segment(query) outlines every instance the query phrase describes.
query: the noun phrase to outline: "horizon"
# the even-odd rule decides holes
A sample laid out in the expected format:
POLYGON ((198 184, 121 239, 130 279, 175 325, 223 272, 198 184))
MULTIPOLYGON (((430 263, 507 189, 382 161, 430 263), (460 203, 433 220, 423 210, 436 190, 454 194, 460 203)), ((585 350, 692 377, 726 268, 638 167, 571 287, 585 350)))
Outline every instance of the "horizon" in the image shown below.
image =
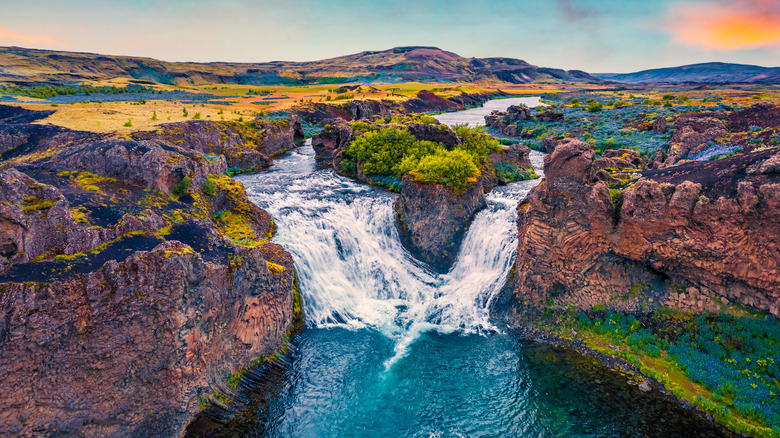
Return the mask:
MULTIPOLYGON (((465 57, 453 51, 434 46, 414 45, 409 46, 399 46, 386 49, 376 50, 366 50, 359 52, 340 55, 327 58, 301 61, 295 61, 279 59, 268 61, 245 62, 229 61, 173 61, 145 56, 129 55, 83 51, 58 50, 33 47, 13 46, 0 46, 0 48, 31 50, 56 52, 113 57, 120 58, 124 57, 131 58, 145 58, 163 62, 187 64, 267 64, 280 62, 285 63, 302 63, 324 61, 338 58, 351 56, 369 52, 381 52, 404 48, 428 48, 440 50, 446 52, 453 53, 466 59, 509 58, 504 56, 465 57)), ((736 62, 726 62, 714 60, 712 61, 705 61, 692 64, 673 65, 654 67, 628 72, 596 71, 585 71, 586 73, 598 75, 603 74, 621 74, 638 73, 647 71, 712 64, 740 65, 767 68, 780 68, 780 64, 776 66, 770 65, 752 64, 748 64, 736 62)), ((512 58, 527 62, 535 67, 548 68, 556 68, 546 65, 540 65, 525 59, 517 58, 512 58)), ((565 70, 582 70, 576 68, 565 70)))
POLYGON ((8 4, 0 21, 0 46, 33 47, 48 50, 150 58, 171 62, 224 63, 311 62, 368 51, 407 46, 434 46, 468 58, 503 57, 521 59, 538 66, 599 73, 623 73, 701 63, 718 62, 775 67, 766 61, 780 58, 780 5, 771 0, 662 0, 654 2, 607 0, 560 0, 545 2, 499 0, 475 4, 464 0, 421 0, 411 7, 384 0, 364 2, 337 0, 324 4, 316 0, 302 0, 297 7, 271 0, 235 0, 226 3, 215 0, 172 1, 161 5, 148 0, 125 2, 117 0, 32 0, 23 4, 8 4))

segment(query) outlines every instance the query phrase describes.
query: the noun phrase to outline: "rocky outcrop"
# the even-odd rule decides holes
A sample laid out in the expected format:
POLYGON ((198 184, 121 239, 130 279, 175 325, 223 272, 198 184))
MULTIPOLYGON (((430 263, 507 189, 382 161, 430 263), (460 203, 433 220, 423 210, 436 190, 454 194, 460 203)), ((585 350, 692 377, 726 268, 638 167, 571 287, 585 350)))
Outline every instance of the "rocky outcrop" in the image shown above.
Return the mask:
POLYGON ((680 116, 675 120, 674 127, 674 133, 671 139, 671 144, 668 151, 665 166, 670 166, 689 155, 700 152, 708 147, 707 142, 725 137, 728 132, 722 118, 694 113, 687 113, 680 116))
POLYGON ((651 127, 651 130, 657 133, 661 134, 666 133, 667 129, 667 123, 664 117, 659 115, 660 116, 657 116, 653 123, 651 127))
POLYGON ((227 169, 224 158, 220 157, 212 161, 192 151, 177 147, 173 147, 158 141, 114 140, 94 142, 72 147, 38 163, 33 166, 56 172, 79 170, 85 171, 105 177, 114 178, 128 184, 140 186, 167 194, 171 193, 172 188, 186 177, 190 178, 192 183, 199 185, 211 174, 225 173, 227 169))
POLYGON ((780 178, 774 173, 751 176, 742 170, 752 162, 759 168, 771 169, 776 150, 718 160, 716 174, 734 174, 731 179, 723 177, 711 178, 715 164, 694 162, 668 169, 642 172, 645 177, 613 188, 595 176, 604 168, 587 144, 576 141, 561 143, 551 156, 545 157, 545 179, 519 205, 519 243, 513 292, 517 310, 526 305, 540 309, 548 299, 561 306, 572 305, 587 309, 597 304, 624 310, 651 308, 660 302, 700 310, 725 302, 735 302, 780 315, 780 202, 780 178))
POLYGON ((475 213, 485 206, 481 177, 470 183, 461 193, 442 184, 421 182, 415 181, 411 173, 404 176, 401 194, 395 203, 396 217, 402 244, 418 259, 427 263, 435 270, 444 273, 451 267, 456 257, 466 231, 475 213))
POLYGON ((548 109, 536 115, 536 119, 541 122, 554 123, 560 123, 564 122, 565 118, 563 113, 553 111, 548 109))
POLYGON ((153 212, 149 211, 141 215, 142 220, 132 215, 124 215, 114 227, 100 228, 90 227, 76 220, 71 209, 71 204, 56 187, 41 183, 14 169, 0 171, 0 274, 6 272, 12 265, 25 263, 47 253, 51 255, 71 255, 92 249, 106 242, 114 240, 127 233, 136 231, 155 232, 166 223, 153 212))
POLYGON ((293 115, 291 118, 273 121, 260 119, 250 125, 238 122, 189 121, 162 125, 156 132, 136 132, 131 136, 137 140, 153 140, 162 141, 181 148, 198 152, 202 154, 223 155, 227 161, 227 166, 241 170, 258 170, 272 165, 272 157, 295 147, 303 141, 304 135, 299 117, 293 115))
POLYGON ((293 112, 311 123, 328 123, 328 119, 339 118, 347 121, 356 120, 370 120, 386 116, 401 114, 422 113, 436 111, 448 111, 461 110, 471 106, 479 105, 490 99, 495 94, 479 93, 461 93, 460 95, 447 98, 440 97, 427 90, 422 90, 414 97, 402 101, 386 99, 377 99, 355 100, 340 105, 327 103, 311 102, 297 105, 292 108, 293 112))
POLYGON ((446 125, 438 123, 435 124, 413 123, 406 126, 407 130, 419 140, 423 140, 435 142, 443 144, 447 149, 451 150, 457 145, 461 144, 461 140, 454 131, 446 125))
MULTIPOLYGON (((227 377, 282 346, 300 303, 294 304, 292 257, 280 246, 267 242, 273 234, 273 221, 269 214, 250 202, 241 184, 221 174, 227 171, 225 155, 205 156, 195 137, 191 141, 111 139, 58 144, 42 158, 40 154, 22 155, 18 163, 6 162, 0 173, 0 392, 0 436, 180 436, 195 413, 207 405, 224 405, 231 392, 227 377)), ((29 117, 24 112, 10 117, 29 117)))
POLYGON ((315 152, 316 158, 324 160, 333 160, 335 154, 348 145, 354 139, 353 135, 353 131, 349 124, 340 119, 328 119, 325 124, 324 129, 312 137, 312 146, 315 152))
POLYGON ((106 135, 87 132, 69 130, 58 126, 48 124, 44 125, 31 123, 47 117, 54 113, 54 111, 32 111, 17 107, 5 105, 0 105, 0 160, 6 164, 10 160, 28 154, 46 151, 69 143, 89 141, 107 137, 106 135))
POLYGON ((527 120, 534 120, 534 117, 531 113, 530 109, 525 105, 512 105, 505 112, 493 111, 489 115, 485 116, 485 126, 496 130, 502 134, 511 137, 517 137, 519 134, 517 123, 527 120))
POLYGON ((0 401, 0 434, 7 436, 74 435, 81 436, 181 436, 203 398, 207 400, 215 387, 223 387, 227 374, 278 348, 293 317, 293 268, 290 256, 274 243, 254 249, 235 249, 240 261, 234 268, 208 262, 181 242, 170 241, 147 252, 139 252, 122 262, 110 261, 99 270, 82 277, 47 283, 8 283, 0 286, 0 388, 4 395, 0 401))

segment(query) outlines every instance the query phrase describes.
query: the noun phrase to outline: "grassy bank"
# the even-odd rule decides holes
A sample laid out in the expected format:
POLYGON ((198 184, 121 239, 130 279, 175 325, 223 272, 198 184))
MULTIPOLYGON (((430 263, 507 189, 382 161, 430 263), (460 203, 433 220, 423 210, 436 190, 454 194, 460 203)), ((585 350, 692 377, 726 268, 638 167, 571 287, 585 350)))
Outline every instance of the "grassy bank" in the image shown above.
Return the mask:
POLYGON ((656 380, 677 397, 709 414, 719 423, 737 432, 757 437, 780 437, 780 322, 764 315, 741 312, 722 313, 718 315, 681 312, 665 309, 650 314, 631 315, 595 309, 583 313, 572 308, 566 311, 548 310, 536 321, 536 329, 575 342, 604 355, 621 359, 637 368, 646 376, 656 380))

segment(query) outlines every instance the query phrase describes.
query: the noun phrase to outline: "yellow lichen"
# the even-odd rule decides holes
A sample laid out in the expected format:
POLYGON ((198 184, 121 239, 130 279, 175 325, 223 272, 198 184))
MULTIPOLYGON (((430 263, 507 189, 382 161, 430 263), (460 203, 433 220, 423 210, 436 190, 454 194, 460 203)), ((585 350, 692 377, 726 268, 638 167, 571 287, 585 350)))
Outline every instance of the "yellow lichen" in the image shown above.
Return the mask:
POLYGON ((284 266, 268 261, 266 261, 267 266, 271 272, 275 275, 278 275, 283 272, 287 270, 284 266))

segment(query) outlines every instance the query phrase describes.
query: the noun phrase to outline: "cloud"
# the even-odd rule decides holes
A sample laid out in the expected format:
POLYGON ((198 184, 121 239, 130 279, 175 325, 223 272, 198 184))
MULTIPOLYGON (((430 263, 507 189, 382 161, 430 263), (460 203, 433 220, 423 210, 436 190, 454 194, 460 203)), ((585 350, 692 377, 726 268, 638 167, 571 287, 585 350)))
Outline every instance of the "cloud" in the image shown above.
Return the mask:
POLYGON ((59 41, 44 35, 20 34, 1 28, 0 29, 0 44, 15 44, 38 45, 57 45, 59 41))
POLYGON ((566 21, 571 22, 583 20, 595 15, 597 11, 593 8, 589 8, 579 4, 574 0, 556 0, 559 9, 566 21))
POLYGON ((666 23, 676 42, 705 49, 733 51, 745 49, 773 48, 780 50, 780 4, 775 0, 740 0, 736 1, 716 0, 712 2, 697 3, 687 2, 671 4, 669 10, 666 23))

